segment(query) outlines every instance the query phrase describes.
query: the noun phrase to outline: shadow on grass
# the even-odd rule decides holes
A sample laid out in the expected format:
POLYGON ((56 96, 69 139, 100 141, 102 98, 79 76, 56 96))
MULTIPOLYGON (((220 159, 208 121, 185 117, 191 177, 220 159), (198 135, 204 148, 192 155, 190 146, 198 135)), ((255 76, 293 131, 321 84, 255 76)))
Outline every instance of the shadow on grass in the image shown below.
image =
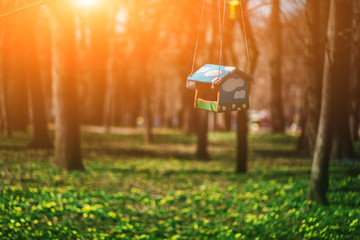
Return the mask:
MULTIPOLYGON (((282 180, 287 179, 291 177, 300 177, 304 179, 310 179, 311 170, 310 169, 302 169, 294 170, 290 169, 282 170, 265 170, 255 171, 252 173, 247 174, 249 175, 253 174, 252 178, 257 176, 263 179, 265 179, 272 180, 270 179, 278 180, 282 180)), ((360 167, 355 167, 357 168, 339 169, 331 169, 329 173, 330 180, 331 179, 336 181, 340 181, 345 179, 344 176, 348 176, 355 177, 359 175, 360 173, 360 167)), ((344 187, 338 188, 338 190, 343 189, 343 190, 347 188, 352 189, 350 188, 354 189, 354 186, 346 186, 348 187, 344 187)), ((360 186, 357 186, 356 188, 360 193, 360 186)))
MULTIPOLYGON (((116 135, 114 134, 102 135, 100 139, 99 136, 92 134, 86 133, 82 133, 83 137, 84 140, 88 143, 92 144, 92 143, 115 142, 119 143, 126 142, 144 144, 144 135, 142 134, 120 135, 116 135)), ((190 145, 196 143, 196 139, 195 136, 189 136, 181 134, 179 134, 157 133, 153 135, 154 139, 154 144, 170 144, 175 145, 179 144, 186 145, 190 145)))
POLYGON ((283 182, 287 182, 290 178, 295 177, 297 178, 308 179, 310 175, 310 170, 309 170, 303 169, 305 170, 275 170, 265 171, 267 170, 259 171, 255 171, 252 173, 248 174, 248 176, 254 178, 264 180, 275 180, 282 183, 283 182))
POLYGON ((51 145, 51 146, 42 147, 36 146, 31 145, 31 142, 25 145, 17 145, 13 146, 5 145, 0 145, 0 152, 1 150, 8 151, 18 151, 35 150, 40 150, 51 151, 55 148, 51 145))
POLYGON ((191 177, 195 176, 202 177, 212 177, 216 180, 216 177, 226 178, 237 181, 246 181, 250 179, 257 181, 268 181, 275 180, 280 183, 284 183, 288 182, 289 178, 292 177, 307 179, 311 171, 306 170, 288 171, 273 171, 269 172, 261 171, 251 171, 247 173, 235 173, 235 171, 229 170, 219 170, 193 169, 167 169, 145 168, 138 168, 134 167, 125 168, 103 167, 96 167, 92 168, 93 171, 100 172, 111 172, 117 174, 125 174, 129 175, 146 174, 152 177, 158 177, 187 176, 191 177))
POLYGON ((103 145, 107 143, 121 143, 125 142, 138 143, 143 143, 144 138, 142 134, 121 135, 109 134, 102 134, 102 135, 90 133, 83 132, 81 135, 82 135, 82 141, 83 141, 88 144, 94 144, 102 146, 103 145))
POLYGON ((193 136, 189 136, 181 134, 155 134, 154 137, 154 143, 157 144, 167 144, 171 143, 173 146, 173 144, 190 145, 196 143, 196 138, 193 136))
POLYGON ((176 170, 170 169, 166 170, 162 170, 147 168, 143 169, 129 168, 124 169, 120 168, 114 168, 102 167, 96 168, 92 168, 92 170, 100 172, 107 172, 127 174, 145 174, 158 176, 165 177, 163 176, 185 175, 197 175, 202 176, 206 175, 221 176, 241 176, 234 173, 234 172, 219 170, 212 170, 206 171, 208 170, 194 169, 182 169, 176 170))
POLYGON ((94 153, 98 155, 108 156, 118 158, 130 158, 128 157, 145 158, 147 157, 152 158, 158 158, 162 159, 169 158, 175 158, 181 160, 195 160, 195 158, 193 154, 184 153, 173 151, 167 151, 167 152, 155 150, 150 150, 138 148, 123 148, 119 149, 113 148, 104 148, 106 147, 96 148, 91 147, 83 149, 83 154, 86 158, 90 156, 94 153))
POLYGON ((274 149, 270 150, 261 149, 257 149, 253 151, 254 156, 256 157, 273 158, 292 158, 297 157, 297 155, 295 151, 291 150, 278 150, 274 149))
POLYGON ((252 135, 250 140, 253 141, 258 142, 275 144, 286 145, 292 144, 296 143, 298 137, 285 134, 255 134, 253 135, 252 135))
POLYGON ((9 151, 24 151, 29 149, 31 149, 26 146, 0 146, 0 150, 9 151))

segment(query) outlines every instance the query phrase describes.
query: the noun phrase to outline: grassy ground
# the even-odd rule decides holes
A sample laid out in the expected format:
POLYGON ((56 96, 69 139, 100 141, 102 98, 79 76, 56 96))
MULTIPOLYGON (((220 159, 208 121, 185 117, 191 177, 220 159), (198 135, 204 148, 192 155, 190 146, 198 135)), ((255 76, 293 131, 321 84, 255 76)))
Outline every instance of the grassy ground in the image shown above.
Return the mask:
POLYGON ((170 131, 155 135, 155 144, 149 145, 144 144, 141 135, 119 135, 83 134, 83 155, 86 168, 85 172, 66 172, 52 165, 52 150, 32 150, 25 147, 29 141, 30 135, 17 133, 10 141, 1 136, 0 143, 0 239, 360 239, 360 168, 358 164, 331 163, 329 200, 331 205, 324 207, 306 201, 311 159, 299 157, 295 154, 296 138, 288 135, 254 134, 250 136, 250 150, 249 173, 245 175, 237 175, 233 173, 235 152, 235 133, 211 133, 209 149, 212 157, 211 162, 204 162, 194 159, 195 145, 195 138, 182 135, 180 132, 170 131))

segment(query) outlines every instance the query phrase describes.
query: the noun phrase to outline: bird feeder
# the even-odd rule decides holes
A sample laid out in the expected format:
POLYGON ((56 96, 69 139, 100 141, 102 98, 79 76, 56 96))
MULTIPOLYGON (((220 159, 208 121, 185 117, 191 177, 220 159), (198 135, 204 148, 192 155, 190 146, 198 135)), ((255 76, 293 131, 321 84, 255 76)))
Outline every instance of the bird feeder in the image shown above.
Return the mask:
POLYGON ((194 106, 196 108, 216 112, 240 111, 249 108, 249 102, 248 89, 249 83, 252 79, 252 77, 239 70, 235 67, 227 66, 222 66, 210 64, 206 64, 193 74, 187 78, 187 87, 191 89, 196 89, 195 93, 194 106))

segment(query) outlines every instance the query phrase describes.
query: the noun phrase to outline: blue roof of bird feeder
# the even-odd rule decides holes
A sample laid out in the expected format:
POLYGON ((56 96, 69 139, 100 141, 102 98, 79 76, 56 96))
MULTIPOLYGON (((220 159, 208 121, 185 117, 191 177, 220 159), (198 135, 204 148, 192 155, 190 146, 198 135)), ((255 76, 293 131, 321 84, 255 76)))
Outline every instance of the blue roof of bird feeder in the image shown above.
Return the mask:
POLYGON ((225 79, 233 73, 236 72, 240 74, 245 78, 251 81, 252 77, 246 74, 239 70, 235 67, 229 66, 221 66, 220 64, 220 77, 219 74, 219 65, 210 64, 206 64, 198 70, 195 73, 188 77, 188 80, 199 82, 214 84, 219 84, 221 83, 223 79, 225 79))

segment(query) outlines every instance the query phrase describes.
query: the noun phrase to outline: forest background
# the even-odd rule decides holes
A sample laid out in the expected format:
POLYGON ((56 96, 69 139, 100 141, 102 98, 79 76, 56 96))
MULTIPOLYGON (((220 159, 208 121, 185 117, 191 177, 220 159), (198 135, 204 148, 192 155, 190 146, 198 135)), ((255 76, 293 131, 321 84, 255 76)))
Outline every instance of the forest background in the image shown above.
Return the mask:
MULTIPOLYGON (((154 168, 162 173, 162 163, 170 164, 167 158, 154 165, 143 160, 170 156, 177 161, 185 159, 217 172, 220 163, 220 183, 228 172, 253 174, 268 187, 274 183, 265 181, 261 167, 277 167, 285 171, 300 170, 295 159, 305 159, 298 165, 308 170, 295 181, 299 185, 295 192, 301 191, 302 200, 293 200, 297 205, 314 207, 306 199, 325 205, 329 203, 328 194, 330 189, 330 206, 338 197, 331 188, 348 190, 346 197, 353 199, 359 194, 358 149, 360 102, 360 39, 360 3, 355 0, 295 0, 169 1, 161 0, 141 1, 91 0, 65 1, 51 0, 47 1, 11 0, 0 2, 0 126, 3 131, 1 151, 1 174, 4 199, 17 197, 30 192, 29 186, 41 189, 49 171, 55 171, 61 186, 79 186, 70 182, 66 171, 58 170, 55 166, 68 170, 84 170, 79 179, 85 178, 99 167, 107 157, 127 170, 119 178, 131 182, 126 172, 137 172, 137 161, 151 172, 154 168), (236 67, 254 77, 250 90, 250 110, 227 113, 214 113, 193 109, 194 92, 186 88, 186 80, 193 66, 196 70, 206 63, 218 64, 220 48, 223 54, 222 64, 236 67), (329 171, 340 172, 349 181, 340 186, 329 184, 329 171), (134 155, 135 168, 122 161, 134 155), (31 169, 27 179, 18 169, 31 169), (262 156, 267 164, 261 165, 262 156), (331 159, 334 167, 329 169, 331 159), (300 182, 310 177, 310 181, 300 182)), ((311 227, 302 232, 302 222, 289 231, 275 228, 262 237, 279 234, 280 238, 291 235, 310 238, 316 232, 331 238, 325 231, 330 228, 334 237, 344 235, 350 239, 360 233, 355 231, 358 201, 354 199, 342 213, 351 217, 346 226, 327 228, 321 232, 329 223, 321 223, 317 232, 311 227)), ((18 233, 11 226, 16 226, 17 220, 0 218, 2 224, 6 222, 5 236, 40 236, 41 230, 18 233)), ((126 233, 133 237, 138 231, 149 237, 174 237, 178 233, 175 226, 169 233, 163 229, 152 236, 147 227, 126 233)), ((238 229, 236 223, 229 237, 253 236, 249 227, 257 225, 251 219, 245 227, 238 229)), ((227 215, 220 231, 207 235, 219 237, 226 233, 227 215)), ((236 185, 250 175, 236 176, 229 184, 236 185)), ((187 172, 192 180, 203 174, 195 167, 194 174, 187 172)), ((124 187, 119 185, 115 189, 132 192, 133 186, 124 187)), ((148 199, 160 202, 165 196, 155 197, 148 193, 148 199)), ((176 161, 170 171, 184 171, 176 161)), ((3 202, 2 211, 17 210, 3 202)), ((273 178, 279 177, 277 168, 268 172, 273 178)), ((81 209, 77 214, 90 214, 83 211, 84 202, 77 202, 81 209)), ((56 183, 50 180, 51 192, 57 192, 56 183)), ((57 230, 48 225, 49 229, 61 235, 61 227, 57 230)), ((85 226, 79 226, 76 231, 85 232, 85 226)), ((95 182, 90 182, 91 188, 98 190, 95 182)), ((255 215, 263 214, 262 209, 257 209, 255 215)), ((179 236, 190 234, 179 230, 179 236)), ((175 189, 184 187, 173 183, 175 189)), ((225 188, 220 190, 221 194, 227 194, 225 188)), ((85 237, 101 235, 96 232, 85 237)), ((108 208, 109 218, 115 221, 108 208)), ((115 231, 113 237, 123 233, 115 231)), ((274 216, 279 212, 274 206, 274 216)), ((201 231, 195 236, 205 236, 201 231)), ((330 222, 336 219, 328 216, 330 222)), ((52 217, 51 224, 57 222, 52 217)))

